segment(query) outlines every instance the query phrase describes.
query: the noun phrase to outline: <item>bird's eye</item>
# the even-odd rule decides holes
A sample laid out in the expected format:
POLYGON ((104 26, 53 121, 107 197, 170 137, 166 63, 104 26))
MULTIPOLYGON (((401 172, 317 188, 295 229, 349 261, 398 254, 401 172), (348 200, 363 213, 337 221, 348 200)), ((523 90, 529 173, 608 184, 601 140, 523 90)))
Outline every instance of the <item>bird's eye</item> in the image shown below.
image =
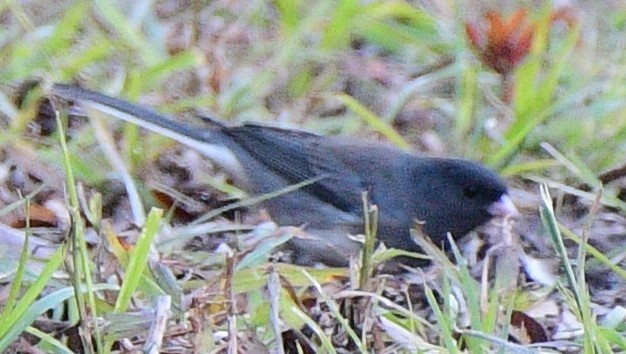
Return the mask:
POLYGON ((469 198, 472 199, 477 195, 478 191, 476 187, 474 186, 465 186, 463 190, 464 195, 469 198))

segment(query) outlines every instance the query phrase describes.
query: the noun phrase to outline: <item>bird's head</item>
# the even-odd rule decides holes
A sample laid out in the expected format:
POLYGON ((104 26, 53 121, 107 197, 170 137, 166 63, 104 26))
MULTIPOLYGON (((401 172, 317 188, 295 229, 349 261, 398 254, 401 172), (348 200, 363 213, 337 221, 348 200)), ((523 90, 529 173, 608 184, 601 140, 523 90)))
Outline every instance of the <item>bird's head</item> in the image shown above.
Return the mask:
POLYGON ((519 214, 507 192, 507 188, 503 180, 493 171, 479 164, 470 161, 457 159, 428 159, 429 168, 419 168, 417 177, 420 202, 421 207, 418 211, 418 217, 425 219, 424 231, 438 244, 446 239, 447 232, 451 232, 454 237, 460 237, 494 217, 510 217, 519 214), (430 176, 423 176, 426 172, 430 176))

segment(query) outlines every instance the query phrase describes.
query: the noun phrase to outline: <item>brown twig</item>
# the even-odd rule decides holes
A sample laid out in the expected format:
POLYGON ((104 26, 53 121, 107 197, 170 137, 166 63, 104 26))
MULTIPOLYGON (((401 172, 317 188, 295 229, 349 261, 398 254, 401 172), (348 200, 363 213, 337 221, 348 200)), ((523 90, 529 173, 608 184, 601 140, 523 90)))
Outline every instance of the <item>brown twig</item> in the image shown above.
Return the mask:
POLYGON ((626 165, 617 168, 603 173, 598 177, 603 184, 605 184, 609 183, 626 176, 626 165))

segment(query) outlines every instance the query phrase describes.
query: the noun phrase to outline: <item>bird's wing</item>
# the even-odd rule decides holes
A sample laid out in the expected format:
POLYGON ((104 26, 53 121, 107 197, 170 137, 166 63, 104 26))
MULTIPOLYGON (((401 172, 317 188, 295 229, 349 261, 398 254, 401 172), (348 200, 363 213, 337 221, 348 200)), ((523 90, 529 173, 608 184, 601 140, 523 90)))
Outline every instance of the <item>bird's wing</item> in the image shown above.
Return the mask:
POLYGON ((305 187, 305 191, 320 200, 330 204, 341 210, 352 213, 361 211, 361 192, 367 189, 362 177, 333 154, 331 149, 324 146, 321 136, 305 132, 281 129, 251 124, 247 124, 242 126, 225 128, 225 133, 230 136, 254 158, 276 174, 292 184, 319 177, 321 180, 305 187))

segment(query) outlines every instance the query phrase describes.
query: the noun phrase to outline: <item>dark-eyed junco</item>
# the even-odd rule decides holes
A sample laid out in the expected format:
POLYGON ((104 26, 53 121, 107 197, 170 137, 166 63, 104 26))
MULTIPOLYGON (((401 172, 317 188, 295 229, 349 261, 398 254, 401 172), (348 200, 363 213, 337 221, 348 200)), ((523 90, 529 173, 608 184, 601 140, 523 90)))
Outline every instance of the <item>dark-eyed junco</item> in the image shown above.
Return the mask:
POLYGON ((505 216, 517 213, 501 178, 482 165, 462 159, 420 157, 383 144, 316 135, 310 133, 251 124, 230 127, 210 118, 204 127, 184 124, 154 110, 72 85, 56 84, 50 89, 53 95, 89 106, 169 137, 195 148, 217 161, 230 171, 237 182, 251 194, 266 194, 308 180, 314 182, 299 189, 265 200, 262 205, 280 225, 305 225, 313 239, 294 239, 292 243, 297 263, 308 264, 319 262, 337 266, 346 265, 350 255, 358 254, 360 244, 345 235, 363 233, 362 191, 367 191, 371 202, 379 207, 378 238, 389 247, 413 251, 420 251, 410 235, 410 229, 418 222, 423 223, 422 229, 436 244, 445 245, 448 231, 457 239, 496 216, 505 216))

